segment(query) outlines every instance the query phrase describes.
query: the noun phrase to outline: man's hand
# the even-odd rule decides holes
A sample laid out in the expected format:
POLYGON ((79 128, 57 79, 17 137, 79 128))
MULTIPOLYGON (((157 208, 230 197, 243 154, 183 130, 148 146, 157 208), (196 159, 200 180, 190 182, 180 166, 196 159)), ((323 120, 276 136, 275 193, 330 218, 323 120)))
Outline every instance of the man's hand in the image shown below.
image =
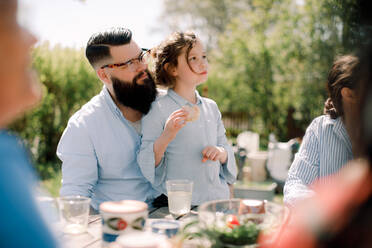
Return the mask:
POLYGON ((221 164, 225 163, 227 160, 227 154, 226 150, 222 147, 214 146, 208 146, 203 149, 202 154, 203 155, 202 162, 206 162, 207 160, 218 161, 216 160, 220 161, 221 164))

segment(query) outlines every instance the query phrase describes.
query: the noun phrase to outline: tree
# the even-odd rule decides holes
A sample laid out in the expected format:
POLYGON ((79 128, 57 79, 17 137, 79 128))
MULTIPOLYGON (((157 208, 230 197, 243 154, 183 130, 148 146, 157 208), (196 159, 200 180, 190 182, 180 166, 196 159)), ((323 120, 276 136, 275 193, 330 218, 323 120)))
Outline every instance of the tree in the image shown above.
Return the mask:
POLYGON ((52 48, 46 43, 35 48, 33 52, 33 67, 37 70, 40 80, 43 85, 43 97, 42 101, 38 107, 12 125, 11 129, 17 132, 27 143, 31 150, 35 165, 42 178, 47 178, 60 168, 60 164, 56 154, 57 145, 68 120, 74 112, 78 110, 82 105, 98 92, 102 85, 97 78, 94 72, 84 57, 83 51, 68 48, 64 48, 57 46, 52 48))

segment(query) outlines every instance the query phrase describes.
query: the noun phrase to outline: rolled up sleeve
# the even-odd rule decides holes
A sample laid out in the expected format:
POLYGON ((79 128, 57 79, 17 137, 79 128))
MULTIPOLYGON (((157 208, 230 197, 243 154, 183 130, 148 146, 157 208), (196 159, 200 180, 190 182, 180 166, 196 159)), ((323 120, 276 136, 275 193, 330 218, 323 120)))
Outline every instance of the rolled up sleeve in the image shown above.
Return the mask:
POLYGON ((80 195, 88 197, 91 197, 94 188, 98 179, 98 166, 94 148, 90 138, 84 125, 84 123, 79 122, 76 120, 70 120, 61 138, 57 148, 57 155, 62 162, 62 186, 59 194, 63 196, 70 195, 80 195))

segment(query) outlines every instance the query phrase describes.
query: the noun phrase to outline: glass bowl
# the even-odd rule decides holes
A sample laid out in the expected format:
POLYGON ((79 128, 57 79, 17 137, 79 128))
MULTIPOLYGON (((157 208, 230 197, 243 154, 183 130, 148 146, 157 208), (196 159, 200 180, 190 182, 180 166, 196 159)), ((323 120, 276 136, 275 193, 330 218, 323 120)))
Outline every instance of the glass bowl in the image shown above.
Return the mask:
POLYGON ((219 200, 207 202, 199 206, 198 213, 199 222, 204 230, 212 230, 212 233, 220 233, 213 238, 218 237, 218 239, 229 240, 230 244, 222 244, 226 247, 257 247, 255 246, 246 246, 256 243, 257 239, 259 233, 272 234, 266 242, 275 242, 275 234, 282 225, 287 221, 289 214, 289 209, 285 206, 274 202, 251 199, 231 199, 227 200, 219 200), (251 240, 246 239, 249 235, 253 236, 251 240))

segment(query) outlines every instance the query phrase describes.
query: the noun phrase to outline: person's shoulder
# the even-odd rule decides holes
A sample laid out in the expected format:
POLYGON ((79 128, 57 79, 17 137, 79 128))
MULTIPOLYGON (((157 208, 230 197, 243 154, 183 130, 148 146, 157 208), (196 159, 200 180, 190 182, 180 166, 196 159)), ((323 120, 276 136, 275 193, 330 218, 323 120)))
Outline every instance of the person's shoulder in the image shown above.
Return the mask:
POLYGON ((213 99, 205 97, 201 97, 202 101, 204 101, 206 104, 215 105, 217 106, 217 104, 213 99))
POLYGON ((169 95, 168 91, 163 89, 158 89, 158 94, 156 98, 152 104, 152 108, 162 108, 162 106, 167 106, 168 102, 171 101, 171 97, 169 95))
POLYGON ((200 97, 202 101, 202 103, 206 104, 209 107, 211 107, 218 110, 218 106, 216 102, 213 99, 205 97, 200 96, 200 97))
POLYGON ((0 150, 3 150, 7 148, 15 146, 19 146, 23 144, 22 143, 18 137, 13 134, 9 133, 8 131, 2 130, 0 132, 0 150))
POLYGON ((165 101, 163 100, 168 99, 170 98, 169 94, 169 90, 167 89, 165 89, 157 88, 157 92, 158 92, 157 96, 154 102, 165 101))
POLYGON ((104 103, 104 100, 101 94, 95 96, 86 103, 76 112, 70 117, 69 122, 70 123, 79 123, 88 122, 95 119, 100 115, 103 110, 102 107, 104 103))
POLYGON ((11 156, 20 158, 24 156, 26 153, 24 144, 19 137, 7 131, 3 130, 1 131, 0 132, 0 158, 6 159, 7 158, 11 156))
POLYGON ((334 125, 335 121, 336 120, 332 119, 327 115, 322 115, 313 119, 313 120, 310 125, 310 126, 319 127, 323 127, 323 128, 327 126, 334 125))
POLYGON ((158 88, 157 89, 157 98, 161 97, 167 94, 167 90, 166 89, 158 88))
POLYGON ((155 117, 153 116, 158 116, 163 114, 160 114, 164 111, 164 107, 167 106, 169 106, 170 97, 168 95, 166 90, 161 90, 161 93, 158 93, 158 94, 155 100, 152 102, 151 107, 149 113, 146 114, 144 119, 146 119, 150 118, 151 119, 155 117))
POLYGON ((216 102, 212 99, 204 97, 201 97, 203 104, 205 104, 206 105, 208 109, 212 109, 214 113, 215 112, 220 112, 219 108, 216 102))
POLYGON ((313 125, 315 125, 322 129, 332 129, 340 122, 342 122, 341 117, 335 118, 337 119, 333 119, 328 115, 321 115, 313 120, 313 125))
POLYGON ((309 134, 313 134, 317 136, 315 137, 319 137, 319 134, 323 131, 321 131, 323 128, 323 124, 327 117, 324 114, 313 119, 306 129, 306 132, 309 136, 309 134))
POLYGON ((333 119, 328 115, 322 115, 320 116, 315 118, 309 126, 308 129, 314 133, 318 134, 319 137, 324 137, 328 136, 333 133, 333 130, 338 126, 339 122, 342 122, 341 117, 335 118, 337 119, 333 119))

